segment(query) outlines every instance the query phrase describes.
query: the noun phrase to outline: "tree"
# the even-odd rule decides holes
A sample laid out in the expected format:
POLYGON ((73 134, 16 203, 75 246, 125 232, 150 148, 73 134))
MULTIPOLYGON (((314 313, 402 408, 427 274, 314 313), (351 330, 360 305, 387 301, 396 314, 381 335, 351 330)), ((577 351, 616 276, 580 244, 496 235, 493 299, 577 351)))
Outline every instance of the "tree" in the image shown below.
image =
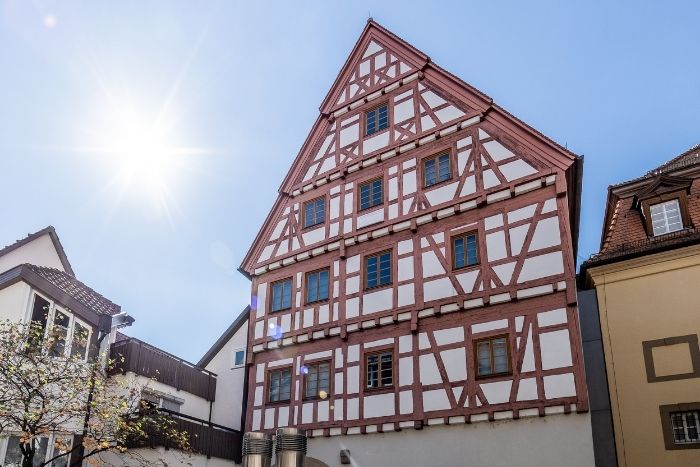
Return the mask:
POLYGON ((0 320, 0 435, 13 433, 11 459, 14 465, 25 467, 66 466, 70 455, 70 465, 80 465, 84 459, 93 464, 101 464, 101 454, 109 452, 131 457, 135 464, 148 465, 132 448, 146 445, 150 436, 156 436, 174 448, 189 452, 188 434, 177 430, 174 420, 142 400, 142 395, 148 384, 134 378, 108 376, 110 366, 114 363, 95 351, 90 352, 87 331, 81 336, 73 336, 72 344, 77 350, 66 356, 66 333, 57 325, 47 332, 43 323, 34 321, 30 325, 0 320), (46 460, 48 438, 53 440, 53 457, 46 460), (86 359, 87 352, 93 355, 86 359))

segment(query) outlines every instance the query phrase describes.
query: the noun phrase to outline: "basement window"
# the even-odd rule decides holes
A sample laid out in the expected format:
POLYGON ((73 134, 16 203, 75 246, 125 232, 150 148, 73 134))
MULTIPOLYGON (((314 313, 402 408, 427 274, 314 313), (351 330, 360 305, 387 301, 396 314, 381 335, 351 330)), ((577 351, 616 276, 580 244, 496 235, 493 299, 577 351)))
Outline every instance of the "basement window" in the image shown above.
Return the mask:
POLYGON ((700 443, 700 411, 687 411, 683 412, 679 412, 671 413, 671 419, 673 435, 673 440, 675 444, 689 444, 700 443))

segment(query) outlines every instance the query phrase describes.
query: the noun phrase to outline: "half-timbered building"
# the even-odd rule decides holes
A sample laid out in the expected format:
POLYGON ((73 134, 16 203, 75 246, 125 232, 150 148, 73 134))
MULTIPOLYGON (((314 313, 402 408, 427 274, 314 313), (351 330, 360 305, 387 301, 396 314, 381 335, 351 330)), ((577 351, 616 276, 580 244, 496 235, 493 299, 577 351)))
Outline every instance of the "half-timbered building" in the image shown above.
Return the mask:
POLYGON ((474 465, 593 465, 591 434, 576 303, 575 262, 581 159, 499 107, 491 98, 433 63, 428 56, 370 20, 320 107, 319 117, 279 189, 279 196, 240 267, 252 280, 252 302, 249 324, 247 429, 268 431, 293 425, 308 431, 310 455, 332 465, 464 465, 463 458, 482 459, 474 465))

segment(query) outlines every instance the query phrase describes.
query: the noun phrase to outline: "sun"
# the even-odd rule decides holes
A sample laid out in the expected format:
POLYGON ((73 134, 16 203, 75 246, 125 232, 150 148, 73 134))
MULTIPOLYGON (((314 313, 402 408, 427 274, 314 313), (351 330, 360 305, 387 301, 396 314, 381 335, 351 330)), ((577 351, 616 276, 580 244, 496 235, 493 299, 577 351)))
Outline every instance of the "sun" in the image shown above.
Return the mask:
POLYGON ((108 109, 89 131, 91 143, 83 148, 98 159, 112 177, 105 187, 113 192, 111 197, 116 204, 128 198, 139 204, 148 203, 160 214, 170 215, 175 206, 174 186, 180 188, 183 175, 189 172, 193 165, 193 157, 207 153, 203 149, 185 146, 180 143, 181 132, 177 131, 177 121, 163 112, 150 113, 130 105, 125 101, 108 109))

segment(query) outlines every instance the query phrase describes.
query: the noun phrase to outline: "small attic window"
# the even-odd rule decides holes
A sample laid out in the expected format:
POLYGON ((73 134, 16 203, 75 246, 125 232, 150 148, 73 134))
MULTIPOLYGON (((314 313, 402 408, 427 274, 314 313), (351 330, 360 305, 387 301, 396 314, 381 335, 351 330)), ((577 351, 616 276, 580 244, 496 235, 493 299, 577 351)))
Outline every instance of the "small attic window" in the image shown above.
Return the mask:
POLYGON ((388 104, 384 104, 367 111, 365 115, 365 135, 368 136, 385 129, 388 127, 388 104))
POLYGON ((653 204, 649 206, 653 235, 656 236, 683 230, 683 223, 679 201, 678 199, 673 199, 661 203, 653 204))

